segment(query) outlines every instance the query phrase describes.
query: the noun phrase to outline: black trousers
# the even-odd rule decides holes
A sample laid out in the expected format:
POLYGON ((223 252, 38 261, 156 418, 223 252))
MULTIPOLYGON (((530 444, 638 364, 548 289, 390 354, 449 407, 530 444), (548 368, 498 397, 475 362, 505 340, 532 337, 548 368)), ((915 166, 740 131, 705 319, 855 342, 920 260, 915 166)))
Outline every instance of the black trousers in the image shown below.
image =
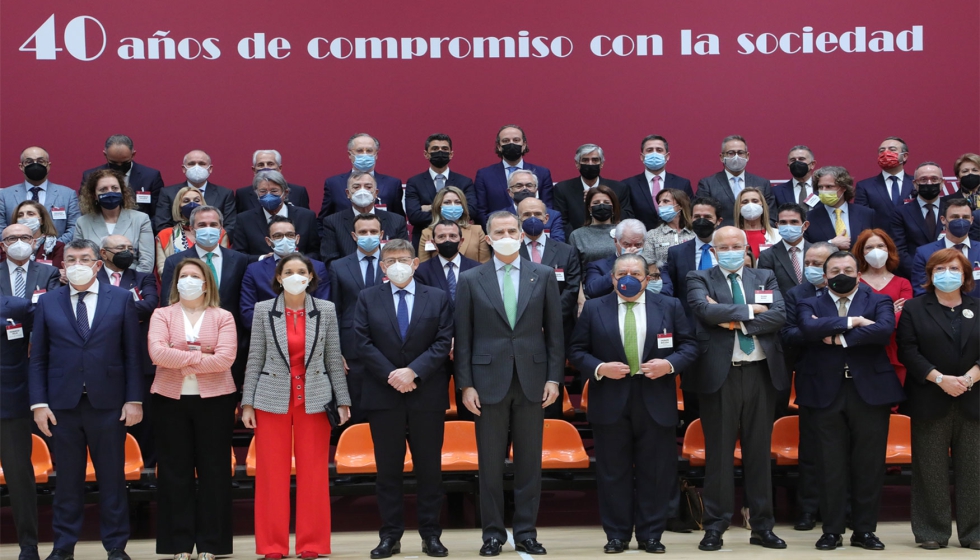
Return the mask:
POLYGON ((196 551, 224 555, 232 554, 232 535, 231 449, 237 394, 206 398, 184 394, 179 400, 153 394, 155 409, 155 432, 158 455, 157 534, 156 553, 173 554, 196 551))
POLYGON ((765 360, 743 367, 731 367, 728 376, 720 389, 714 393, 699 395, 702 424, 705 438, 706 459, 704 493, 704 529, 724 532, 729 526, 734 510, 734 453, 736 440, 741 439, 744 480, 745 505, 750 511, 750 523, 752 530, 771 530, 774 525, 770 463, 771 439, 776 395, 765 360))
POLYGON ((441 459, 445 422, 445 410, 408 410, 402 402, 398 407, 386 410, 376 410, 366 411, 374 445, 377 468, 376 494, 382 523, 379 533, 381 538, 390 537, 396 540, 401 538, 405 530, 403 488, 406 430, 411 451, 417 485, 417 514, 421 538, 441 535, 440 516, 443 501, 441 459))
POLYGON ((819 510, 819 480, 818 461, 820 450, 813 423, 812 415, 809 408, 800 406, 799 411, 799 430, 798 475, 797 496, 800 512, 804 513, 817 514, 819 510))
POLYGON ((9 492, 12 511, 19 544, 22 547, 36 547, 38 543, 38 522, 36 486, 31 457, 33 444, 32 437, 33 420, 29 417, 19 418, 0 419, 0 462, 3 466, 3 472, 9 492))
POLYGON ((884 481, 886 453, 890 411, 890 405, 869 405, 860 396, 852 380, 846 378, 834 400, 827 408, 809 410, 819 446, 820 508, 824 533, 843 534, 846 528, 848 493, 848 482, 850 482, 851 524, 855 532, 875 532, 877 524, 880 496, 884 481))
POLYGON ((619 419, 611 424, 593 424, 600 516, 607 539, 631 540, 634 529, 638 541, 659 540, 665 530, 672 490, 677 490, 675 426, 663 427, 651 418, 642 397, 642 384, 646 378, 638 375, 625 381, 631 385, 628 402, 619 419))

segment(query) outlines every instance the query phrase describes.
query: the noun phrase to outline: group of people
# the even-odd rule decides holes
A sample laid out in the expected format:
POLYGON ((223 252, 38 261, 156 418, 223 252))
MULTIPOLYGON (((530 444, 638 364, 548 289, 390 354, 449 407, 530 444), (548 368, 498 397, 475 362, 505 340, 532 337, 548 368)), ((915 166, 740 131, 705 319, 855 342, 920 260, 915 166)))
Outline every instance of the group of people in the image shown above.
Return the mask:
POLYGON ((546 554, 535 529, 540 493, 543 420, 562 394, 566 358, 588 385, 605 553, 626 551, 634 535, 645 552, 664 553, 663 535, 678 515, 675 375, 685 391, 684 423, 700 417, 706 444, 703 551, 719 550, 735 509, 733 455, 740 439, 750 544, 779 549, 787 544, 775 534, 769 457, 773 420, 784 412, 793 380, 800 411, 800 516, 795 528, 808 531, 822 517, 821 550, 837 548, 848 525, 851 545, 882 550, 876 531, 890 413, 897 404, 912 420, 912 530, 922 548, 947 547, 951 534, 949 456, 955 473, 958 543, 980 549, 980 397, 971 388, 980 377, 980 156, 966 153, 954 163, 959 191, 944 198, 941 166, 926 161, 907 174, 908 148, 900 138, 886 138, 877 150, 882 173, 856 184, 844 167, 819 167, 807 146, 793 146, 786 162, 793 179, 779 186, 745 171, 750 154, 744 137, 725 137, 719 156, 723 170, 697 183, 667 172, 668 140, 654 134, 641 140, 642 173, 620 182, 602 178, 603 148, 587 143, 575 151, 576 178, 553 184, 549 169, 526 162, 527 138, 520 126, 507 125, 496 134, 497 162, 468 178, 450 169, 452 138, 435 133, 424 141, 428 169, 403 183, 376 171, 381 142, 358 133, 347 144, 352 170, 326 179, 320 212, 313 213, 306 188, 286 182, 280 153, 261 149, 252 156, 253 184, 234 191, 210 183, 211 159, 199 149, 185 155, 183 182, 165 188, 159 172, 135 162, 132 139, 118 134, 105 141, 105 165, 86 171, 79 191, 49 182, 50 155, 36 146, 20 155, 25 182, 0 190, 2 241, 2 458, 23 560, 38 559, 36 496, 30 458, 34 428, 51 439, 58 470, 50 560, 71 560, 83 517, 87 449, 98 476, 103 543, 111 560, 125 560, 129 528, 123 461, 127 428, 138 439, 148 464, 158 466, 157 552, 188 560, 194 551, 204 560, 232 553, 231 440, 240 402, 243 425, 255 430, 256 468, 255 501, 256 552, 271 560, 289 555, 290 477, 296 475, 296 554, 305 560, 330 553, 329 446, 331 432, 348 422, 368 422, 375 449, 381 531, 371 559, 399 554, 404 530, 403 473, 407 448, 414 464, 422 552, 446 557, 441 537, 441 452, 451 377, 462 416, 476 421, 484 557, 498 555, 508 539, 504 521, 504 457, 514 448, 514 542, 518 552, 546 554))

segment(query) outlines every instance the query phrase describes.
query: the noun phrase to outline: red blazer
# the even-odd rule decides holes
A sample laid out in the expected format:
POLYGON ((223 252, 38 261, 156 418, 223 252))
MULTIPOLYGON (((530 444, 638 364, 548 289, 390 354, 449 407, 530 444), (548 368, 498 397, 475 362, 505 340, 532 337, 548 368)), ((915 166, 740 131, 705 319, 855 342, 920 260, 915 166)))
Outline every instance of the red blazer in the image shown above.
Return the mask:
POLYGON ((197 376, 200 394, 204 398, 230 394, 236 390, 230 368, 237 355, 237 333, 234 319, 231 313, 220 308, 208 308, 204 314, 199 334, 200 351, 188 350, 184 326, 184 317, 179 303, 155 310, 150 321, 148 340, 149 354, 157 370, 150 392, 179 400, 184 376, 193 374, 197 376))

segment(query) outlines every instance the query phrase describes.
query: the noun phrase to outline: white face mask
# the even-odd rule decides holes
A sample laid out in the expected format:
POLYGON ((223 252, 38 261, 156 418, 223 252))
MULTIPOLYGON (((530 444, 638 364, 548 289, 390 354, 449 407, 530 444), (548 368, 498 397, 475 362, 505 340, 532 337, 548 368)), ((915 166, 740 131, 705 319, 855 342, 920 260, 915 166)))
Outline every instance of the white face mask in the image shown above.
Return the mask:
POLYGON ((66 271, 66 275, 69 282, 73 285, 84 285, 90 282, 94 276, 95 273, 91 266, 78 264, 67 267, 66 271))
POLYGON ((12 245, 6 248, 6 252, 12 259, 19 260, 27 260, 33 252, 33 245, 20 240, 19 240, 12 245))
POLYGON ((873 268, 882 268, 886 264, 888 257, 888 253, 880 248, 876 248, 867 253, 864 257, 867 263, 873 268))
POLYGON ((29 218, 20 218, 17 223, 28 226, 31 230, 32 234, 37 232, 40 227, 40 223, 39 218, 33 217, 29 218))
POLYGON ((292 274, 292 275, 285 277, 281 280, 281 285, 285 291, 293 295, 297 295, 304 292, 309 284, 309 278, 298 274, 292 274))
POLYGON ((351 195, 351 200, 354 205, 360 207, 367 207, 374 203, 375 200, 375 196, 372 192, 365 189, 360 189, 351 195))
POLYGON ((752 203, 748 203, 740 207, 740 213, 742 217, 748 220, 753 220, 757 219, 762 216, 763 212, 763 208, 760 204, 752 203))
POLYGON ((204 280, 192 277, 183 277, 178 280, 177 285, 178 292, 182 299, 193 300, 203 295, 204 280))
POLYGON ((503 237, 493 241, 492 246, 495 253, 502 256, 509 256, 518 252, 521 244, 520 240, 515 239, 508 237, 503 237))
POLYGON ((209 178, 210 173, 209 168, 198 165, 193 165, 195 166, 188 167, 185 172, 187 179, 193 183, 202 183, 209 178))
POLYGON ((404 263, 396 262, 386 268, 386 274, 390 281, 400 285, 404 285, 412 278, 413 272, 412 266, 404 263))

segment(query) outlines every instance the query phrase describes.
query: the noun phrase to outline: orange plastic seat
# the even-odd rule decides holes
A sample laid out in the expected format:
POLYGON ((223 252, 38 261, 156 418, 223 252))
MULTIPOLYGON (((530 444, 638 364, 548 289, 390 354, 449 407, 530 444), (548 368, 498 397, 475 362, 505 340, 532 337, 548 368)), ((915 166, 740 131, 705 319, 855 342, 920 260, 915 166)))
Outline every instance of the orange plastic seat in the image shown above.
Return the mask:
POLYGON ((588 409, 588 392, 589 382, 587 379, 583 387, 580 403, 580 407, 583 412, 587 413, 588 409))
POLYGON ((681 389, 681 380, 679 376, 675 376, 677 407, 677 411, 684 411, 684 402, 683 393, 681 389))
MULTIPOLYGON (((130 481, 137 481, 140 479, 144 465, 142 455, 137 441, 132 434, 127 433, 126 435, 124 468, 125 480, 130 481)), ((96 482, 97 478, 95 468, 91 458, 90 451, 87 451, 87 457, 85 477, 85 482, 96 482)))
POLYGON ((911 464, 911 448, 910 417, 899 414, 890 415, 888 438, 887 441, 886 464, 911 464))
POLYGON ((771 453, 776 459, 776 465, 797 465, 799 461, 799 417, 794 415, 780 418, 774 423, 771 441, 771 453))
POLYGON ((792 410, 798 410, 799 406, 796 403, 795 377, 795 376, 795 373, 791 381, 791 392, 789 397, 789 401, 788 408, 792 410))
MULTIPOLYGON (((54 470, 50 452, 46 444, 42 438, 36 434, 32 434, 32 450, 31 459, 36 483, 47 483, 50 475, 54 470)), ((6 485, 6 481, 4 475, 2 465, 0 465, 0 485, 6 485)))
POLYGON ((453 472, 472 471, 478 471, 478 459, 475 430, 475 423, 467 421, 446 421, 441 462, 443 471, 453 472))
MULTIPOLYGON (((682 446, 682 456, 688 460, 691 466, 704 466, 706 454, 705 445, 705 441, 700 419, 695 419, 687 428, 682 446)), ((742 454, 739 440, 737 439, 733 459, 735 465, 741 465, 742 454)))
MULTIPOLYGON (((246 458, 246 472, 247 476, 255 477, 256 468, 256 458, 255 437, 253 437, 250 443, 246 458)), ((294 451, 291 462, 291 475, 295 475, 296 472, 295 455, 294 451)))
POLYGON ((569 394, 567 390, 563 384, 562 389, 562 412, 564 417, 569 418, 574 418, 575 414, 575 409, 571 402, 569 394))
MULTIPOLYGON (((369 423, 351 425, 342 433, 338 441, 335 457, 336 470, 337 474, 370 474, 378 472, 375 460, 373 440, 371 436, 369 423)), ((412 457, 406 441, 406 454, 404 468, 404 472, 410 472, 413 468, 412 457)), ((293 463, 293 473, 295 473, 295 457, 293 463)))
POLYGON ((454 379, 454 377, 450 376, 448 387, 449 399, 449 407, 446 413, 446 418, 456 418, 458 414, 456 398, 456 389, 454 379))
MULTIPOLYGON (((542 469, 587 469, 590 465, 590 461, 578 432, 573 425, 563 420, 544 419, 542 446, 542 469)), ((513 445, 510 445, 509 457, 512 461, 514 457, 513 445)))

